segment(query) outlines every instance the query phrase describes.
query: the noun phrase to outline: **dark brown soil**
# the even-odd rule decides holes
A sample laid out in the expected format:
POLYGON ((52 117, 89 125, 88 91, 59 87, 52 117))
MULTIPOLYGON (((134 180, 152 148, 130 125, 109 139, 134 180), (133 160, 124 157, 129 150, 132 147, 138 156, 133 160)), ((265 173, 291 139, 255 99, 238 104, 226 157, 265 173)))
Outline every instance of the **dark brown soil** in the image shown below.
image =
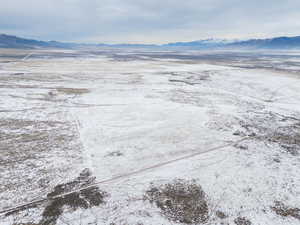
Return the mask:
POLYGON ((70 95, 76 94, 76 95, 89 93, 90 91, 88 89, 82 88, 66 88, 60 87, 62 88, 56 88, 57 91, 65 94, 72 94, 70 95))
POLYGON ((76 192, 59 197, 54 197, 71 191, 94 183, 95 177, 92 177, 90 172, 87 168, 81 172, 80 176, 73 181, 65 184, 59 185, 55 187, 53 192, 49 193, 47 197, 50 198, 54 198, 49 203, 44 210, 42 215, 43 217, 40 223, 43 225, 51 225, 56 224, 57 220, 63 212, 66 206, 70 209, 74 211, 80 208, 87 209, 94 206, 98 206, 104 203, 104 198, 108 195, 104 192, 100 191, 98 187, 91 187, 87 189, 76 192))
POLYGON ((234 135, 239 135, 243 136, 245 135, 249 136, 254 137, 259 140, 266 142, 276 143, 284 150, 288 153, 295 156, 300 154, 300 120, 296 117, 287 116, 275 113, 267 112, 262 112, 252 118, 248 118, 248 122, 240 121, 240 124, 244 131, 238 131, 234 132, 234 135))
POLYGON ((300 151, 300 124, 297 123, 286 127, 282 127, 276 130, 276 131, 269 139, 269 141, 277 143, 288 152, 293 155, 298 155, 300 151))
POLYGON ((276 214, 281 216, 284 217, 293 217, 299 220, 300 220, 300 209, 298 208, 294 208, 286 206, 285 204, 279 201, 276 201, 274 206, 271 207, 271 208, 276 214))
POLYGON ((163 185, 158 187, 152 186, 146 193, 146 197, 150 202, 154 204, 159 208, 160 208, 164 216, 173 221, 178 222, 189 224, 200 223, 206 222, 208 219, 208 205, 206 199, 206 195, 201 186, 192 181, 179 180, 175 180, 174 182, 163 185))
POLYGON ((227 218, 227 215, 223 212, 219 210, 217 212, 216 210, 216 215, 218 218, 223 219, 227 218))
POLYGON ((109 153, 105 156, 108 157, 116 157, 123 156, 123 153, 119 151, 114 151, 109 153))
POLYGON ((236 225, 251 225, 252 224, 251 221, 244 217, 239 217, 235 219, 234 222, 236 225))

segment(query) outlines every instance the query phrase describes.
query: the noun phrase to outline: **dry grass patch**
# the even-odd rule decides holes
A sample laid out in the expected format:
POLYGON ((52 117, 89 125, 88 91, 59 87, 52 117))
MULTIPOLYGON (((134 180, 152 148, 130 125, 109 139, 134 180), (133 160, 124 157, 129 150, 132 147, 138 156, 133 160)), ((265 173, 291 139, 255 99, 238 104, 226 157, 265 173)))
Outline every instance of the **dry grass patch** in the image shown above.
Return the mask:
POLYGON ((80 208, 87 209, 104 203, 104 199, 107 195, 106 192, 100 191, 98 187, 92 187, 82 190, 78 192, 71 193, 60 197, 55 197, 74 190, 85 186, 90 185, 95 181, 95 177, 93 177, 88 169, 86 169, 81 172, 79 177, 72 181, 65 184, 62 184, 55 187, 53 192, 49 193, 47 196, 49 199, 54 198, 49 203, 44 210, 42 214, 43 217, 40 223, 44 225, 50 225, 55 224, 61 215, 63 214, 64 210, 68 210, 75 211, 80 208))
POLYGON ((250 136, 258 140, 262 141, 266 143, 274 143, 279 145, 282 149, 291 154, 295 156, 300 154, 300 118, 282 115, 277 113, 267 112, 260 112, 256 116, 247 118, 245 121, 240 121, 240 124, 244 131, 237 130, 232 134, 240 136, 250 136))
POLYGON ((174 182, 163 185, 158 187, 152 186, 146 193, 146 197, 149 201, 157 206, 167 218, 175 222, 179 222, 189 224, 199 223, 203 223, 207 221, 209 216, 208 215, 209 210, 208 205, 206 199, 206 195, 201 186, 195 183, 195 181, 175 180, 174 182))
POLYGON ((85 94, 90 92, 89 89, 81 88, 56 88, 56 91, 64 94, 71 95, 78 95, 85 94))
POLYGON ((236 225, 251 225, 252 224, 251 221, 244 217, 239 217, 235 219, 234 222, 236 225))
POLYGON ((272 210, 278 215, 279 215, 283 217, 292 217, 297 219, 300 220, 300 209, 298 208, 294 208, 287 206, 283 203, 279 201, 276 201, 274 206, 271 207, 272 210))

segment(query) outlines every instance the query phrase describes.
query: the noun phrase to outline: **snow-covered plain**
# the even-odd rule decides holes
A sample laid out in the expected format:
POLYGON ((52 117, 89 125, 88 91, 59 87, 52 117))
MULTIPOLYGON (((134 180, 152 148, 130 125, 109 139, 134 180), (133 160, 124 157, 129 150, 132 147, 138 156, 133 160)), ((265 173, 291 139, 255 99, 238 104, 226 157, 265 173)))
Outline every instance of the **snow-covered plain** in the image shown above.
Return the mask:
MULTIPOLYGON (((105 193, 104 202, 98 206, 73 210, 66 205, 54 224, 101 224, 132 225, 185 224, 166 217, 158 207, 148 201, 145 195, 150 186, 171 183, 176 179, 193 180, 202 187, 206 195, 209 212, 207 224, 241 224, 268 225, 299 224, 300 193, 300 62, 300 55, 271 55, 252 58, 254 53, 243 55, 239 61, 239 53, 219 54, 216 58, 198 53, 175 53, 88 51, 42 51, 0 50, 0 162, 0 211, 17 205, 46 197, 58 185, 73 181, 84 169, 88 169, 98 182, 199 152, 203 154, 98 185, 99 189, 105 193), (295 211, 298 216, 280 215, 273 209, 277 201, 295 211), (252 137, 238 144, 204 153, 210 149, 240 140, 248 136, 252 137)), ((43 224, 43 211, 50 200, 32 207, 16 211, 10 214, 0 213, 0 225, 43 224)))

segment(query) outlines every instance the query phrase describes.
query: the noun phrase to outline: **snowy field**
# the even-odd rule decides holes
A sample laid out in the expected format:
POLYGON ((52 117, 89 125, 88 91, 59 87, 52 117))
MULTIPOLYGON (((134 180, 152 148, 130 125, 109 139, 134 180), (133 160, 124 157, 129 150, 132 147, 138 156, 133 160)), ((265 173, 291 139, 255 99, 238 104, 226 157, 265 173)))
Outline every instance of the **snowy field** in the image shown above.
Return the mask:
POLYGON ((173 224, 300 225, 300 52, 198 52, 153 52, 114 50, 93 51, 41 50, 0 50, 0 225, 166 225, 173 224))

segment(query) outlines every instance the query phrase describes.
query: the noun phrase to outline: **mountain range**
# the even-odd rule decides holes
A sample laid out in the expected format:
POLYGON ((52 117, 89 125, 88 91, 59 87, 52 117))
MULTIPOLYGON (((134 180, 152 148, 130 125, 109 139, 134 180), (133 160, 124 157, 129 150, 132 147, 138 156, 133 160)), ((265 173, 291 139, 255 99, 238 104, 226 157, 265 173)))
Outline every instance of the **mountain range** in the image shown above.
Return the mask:
POLYGON ((290 37, 278 37, 266 39, 262 39, 236 40, 229 40, 211 39, 201 40, 189 42, 182 42, 170 43, 161 45, 149 44, 102 44, 104 43, 96 44, 87 44, 69 43, 53 41, 42 41, 30 39, 22 38, 15 36, 4 34, 0 34, 0 48, 18 48, 25 49, 48 48, 62 48, 73 49, 87 47, 119 48, 136 48, 159 49, 187 49, 191 50, 193 49, 197 50, 202 49, 300 49, 300 36, 290 37))

